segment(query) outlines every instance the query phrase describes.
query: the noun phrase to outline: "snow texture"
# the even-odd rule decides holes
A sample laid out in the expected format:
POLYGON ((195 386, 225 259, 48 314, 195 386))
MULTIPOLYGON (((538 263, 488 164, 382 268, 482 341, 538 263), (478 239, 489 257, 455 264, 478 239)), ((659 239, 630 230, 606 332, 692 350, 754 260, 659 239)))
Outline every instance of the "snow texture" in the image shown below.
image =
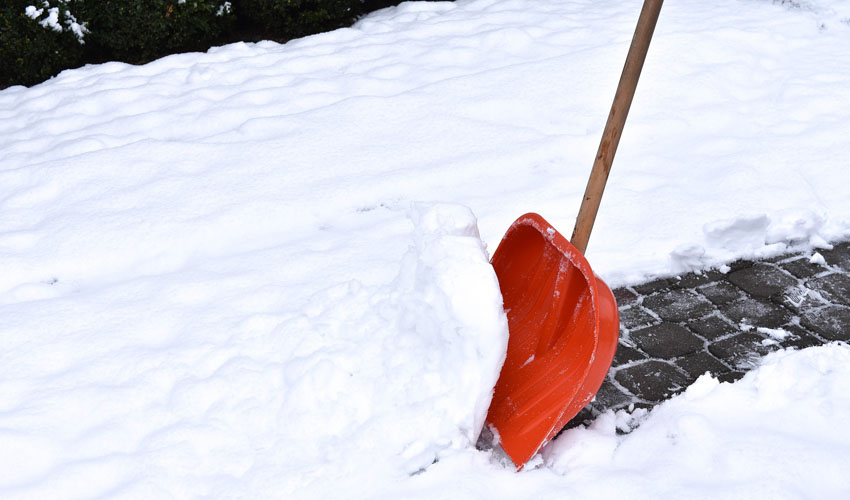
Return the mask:
MULTIPOLYGON (((569 235, 640 7, 640 1, 462 0, 455 2, 410 2, 369 15, 353 27, 288 42, 237 43, 200 53, 173 55, 142 66, 108 63, 67 71, 40 85, 0 90, 0 474, 0 498, 508 498, 542 496, 836 498, 848 495, 848 347, 840 345, 777 354, 761 369, 732 386, 707 379, 651 413, 608 415, 557 440, 521 474, 474 445, 505 350, 506 326, 498 286, 487 258, 515 217, 534 210, 569 235)), ((767 0, 677 0, 664 6, 589 246, 588 261, 612 287, 761 256, 821 248, 850 235, 846 137, 850 136, 850 10, 843 0, 780 2, 767 0)), ((50 24, 51 9, 33 5, 24 14, 50 24)))

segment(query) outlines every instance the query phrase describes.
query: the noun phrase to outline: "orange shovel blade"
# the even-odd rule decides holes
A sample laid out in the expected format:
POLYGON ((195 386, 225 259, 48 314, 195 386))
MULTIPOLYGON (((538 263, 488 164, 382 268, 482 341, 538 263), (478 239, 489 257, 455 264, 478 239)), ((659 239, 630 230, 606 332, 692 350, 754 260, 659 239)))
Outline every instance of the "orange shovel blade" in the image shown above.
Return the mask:
POLYGON ((519 469, 574 416, 591 401, 610 368, 619 337, 619 320, 616 302, 608 286, 594 274, 583 255, 539 215, 531 213, 518 218, 504 236, 491 261, 497 275, 509 324, 509 338, 507 354, 487 417, 487 424, 496 430, 501 446, 519 469))

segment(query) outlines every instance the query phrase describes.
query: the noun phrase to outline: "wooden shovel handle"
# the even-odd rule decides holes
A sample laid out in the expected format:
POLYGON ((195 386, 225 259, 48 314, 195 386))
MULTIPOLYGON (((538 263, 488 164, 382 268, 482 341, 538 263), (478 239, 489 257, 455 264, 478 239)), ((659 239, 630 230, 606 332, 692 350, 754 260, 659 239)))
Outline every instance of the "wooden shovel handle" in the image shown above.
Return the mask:
POLYGON ((645 0, 639 18, 613 102, 605 127, 584 195, 571 239, 571 243, 584 254, 618 145, 648 49, 659 15, 663 0, 645 0))

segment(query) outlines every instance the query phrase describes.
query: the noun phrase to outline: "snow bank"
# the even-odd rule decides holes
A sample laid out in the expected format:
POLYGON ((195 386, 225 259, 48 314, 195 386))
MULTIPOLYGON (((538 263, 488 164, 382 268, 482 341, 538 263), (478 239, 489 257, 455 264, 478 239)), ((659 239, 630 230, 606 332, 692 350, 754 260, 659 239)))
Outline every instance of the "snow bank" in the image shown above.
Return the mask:
MULTIPOLYGON (((139 278, 100 290, 16 304, 13 315, 7 305, 0 319, 3 349, 0 377, 0 497, 157 497, 246 496, 302 498, 367 487, 368 481, 384 482, 420 470, 442 456, 472 449, 481 428, 506 350, 507 326, 497 282, 470 211, 455 205, 416 206, 411 209, 415 230, 404 238, 410 246, 392 283, 370 286, 352 279, 312 295, 300 308, 281 301, 273 283, 236 275, 228 279, 240 282, 235 290, 213 271, 139 278)), ((372 252, 381 255, 379 239, 372 252)))
POLYGON ((528 497, 625 498, 645 499, 668 498, 742 498, 769 499, 846 498, 850 490, 850 433, 846 427, 850 414, 850 345, 833 344, 796 351, 787 350, 770 354, 761 365, 735 384, 721 383, 705 374, 683 393, 649 411, 604 413, 592 425, 568 430, 546 447, 536 469, 514 474, 484 453, 450 457, 403 484, 388 488, 387 498, 461 498, 488 499, 528 497))
MULTIPOLYGON (((569 235, 640 8, 640 1, 462 0, 404 4, 364 18, 356 26, 285 43, 232 44, 201 54, 178 54, 141 66, 108 63, 67 71, 41 85, 0 90, 0 495, 14 497, 487 498, 590 496, 705 496, 713 490, 767 497, 838 493, 846 484, 826 475, 847 466, 844 346, 772 357, 775 374, 729 386, 708 380, 656 412, 625 439, 614 436, 612 426, 631 426, 632 416, 610 416, 553 444, 542 467, 514 474, 491 456, 471 449, 504 348, 504 319, 483 242, 493 249, 516 216, 534 210, 569 235), (402 215, 415 200, 432 205, 402 215)), ((796 248, 816 249, 850 235, 846 143, 850 133, 850 13, 844 0, 677 0, 664 6, 588 249, 593 270, 613 286, 796 248)))
POLYGON ((443 205, 414 209, 416 244, 404 257, 399 276, 389 285, 373 289, 351 282, 314 296, 306 312, 310 329, 293 333, 300 341, 285 368, 286 399, 294 406, 282 416, 298 446, 285 446, 308 464, 325 461, 324 453, 347 454, 345 463, 359 463, 365 454, 372 468, 377 464, 411 473, 427 466, 448 451, 472 448, 481 430, 507 346, 507 323, 496 278, 479 237, 474 217, 463 207, 443 205))
POLYGON ((784 351, 769 355, 759 367, 734 384, 722 383, 705 374, 682 394, 658 406, 645 416, 638 411, 635 418, 621 412, 616 415, 609 412, 590 427, 570 430, 547 450, 546 466, 573 481, 579 480, 598 494, 615 491, 628 491, 633 498, 842 498, 850 491, 850 433, 846 427, 850 417, 850 348, 845 344, 833 344, 799 351, 784 351), (639 427, 623 438, 615 434, 617 426, 628 429, 639 422, 639 427))

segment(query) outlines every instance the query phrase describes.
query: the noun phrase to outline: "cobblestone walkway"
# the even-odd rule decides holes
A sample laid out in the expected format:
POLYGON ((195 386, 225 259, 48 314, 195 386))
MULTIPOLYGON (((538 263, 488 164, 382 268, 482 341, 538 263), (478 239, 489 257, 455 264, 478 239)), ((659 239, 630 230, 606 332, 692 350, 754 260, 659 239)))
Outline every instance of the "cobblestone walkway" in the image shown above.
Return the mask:
POLYGON ((774 350, 784 347, 803 348, 837 340, 850 341, 850 241, 818 254, 791 254, 764 261, 739 261, 730 265, 726 273, 714 270, 614 290, 620 313, 620 341, 612 368, 593 403, 567 425, 574 426, 608 409, 619 409, 633 405, 648 408, 682 391, 704 373, 709 372, 722 381, 735 381, 756 365, 759 358, 774 350))

